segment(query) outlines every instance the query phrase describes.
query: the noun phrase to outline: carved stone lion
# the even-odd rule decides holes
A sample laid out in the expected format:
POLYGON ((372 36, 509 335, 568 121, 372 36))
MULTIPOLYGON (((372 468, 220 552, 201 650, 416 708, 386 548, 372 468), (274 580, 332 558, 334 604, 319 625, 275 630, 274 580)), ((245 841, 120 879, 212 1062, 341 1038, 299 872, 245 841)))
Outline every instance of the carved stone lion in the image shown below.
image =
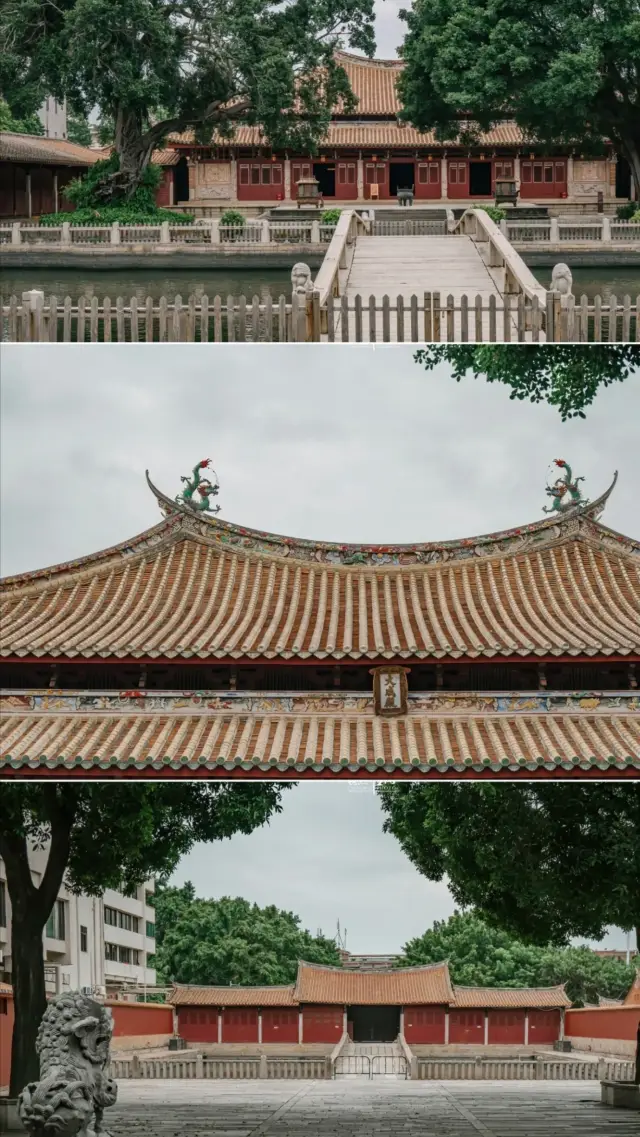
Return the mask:
POLYGON ((44 1137, 109 1137, 102 1125, 104 1109, 116 1103, 117 1085, 108 1075, 109 1049, 113 1026, 111 1011, 92 999, 78 992, 64 994, 51 1001, 43 1017, 38 1033, 36 1047, 40 1060, 40 1081, 28 1084, 20 1095, 18 1107, 21 1120, 28 1133, 44 1137))
POLYGON ((297 294, 304 298, 308 292, 313 290, 313 286, 310 267, 301 261, 293 265, 291 274, 292 292, 297 294))
POLYGON ((563 263, 558 263, 553 268, 551 282, 551 291, 559 293, 563 297, 568 296, 572 294, 572 274, 569 267, 563 263))

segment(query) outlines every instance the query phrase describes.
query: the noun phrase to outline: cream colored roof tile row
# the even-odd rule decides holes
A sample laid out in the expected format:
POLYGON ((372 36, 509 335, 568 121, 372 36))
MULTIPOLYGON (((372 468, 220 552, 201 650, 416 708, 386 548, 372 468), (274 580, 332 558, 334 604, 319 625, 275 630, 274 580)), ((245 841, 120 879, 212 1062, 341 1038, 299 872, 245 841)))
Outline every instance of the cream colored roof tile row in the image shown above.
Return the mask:
POLYGON ((86 570, 8 590, 0 611, 3 656, 178 658, 427 658, 497 656, 629 654, 640 651, 640 562, 577 541, 524 554, 427 566, 393 566, 384 570, 294 563, 257 553, 246 554, 222 550, 189 537, 122 562, 96 563, 86 570))
POLYGON ((429 771, 536 768, 561 769, 614 766, 640 768, 640 714, 481 714, 455 717, 412 715, 394 719, 367 718, 344 715, 194 714, 90 714, 38 713, 5 715, 0 724, 0 766, 22 768, 82 766, 88 768, 173 768, 295 770, 351 769, 429 771))
POLYGON ((454 985, 455 1006, 459 1008, 488 1008, 503 1009, 552 1008, 571 1007, 571 1002, 562 985, 548 988, 487 988, 463 987, 454 985))

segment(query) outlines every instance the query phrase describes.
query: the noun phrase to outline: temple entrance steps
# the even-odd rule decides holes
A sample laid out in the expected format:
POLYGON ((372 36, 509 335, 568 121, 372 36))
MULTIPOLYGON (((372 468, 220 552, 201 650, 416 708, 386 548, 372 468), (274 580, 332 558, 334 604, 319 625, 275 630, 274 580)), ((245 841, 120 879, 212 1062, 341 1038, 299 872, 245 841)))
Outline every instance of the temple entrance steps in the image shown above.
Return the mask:
POLYGON ((371 1079, 381 1077, 394 1080, 408 1078, 408 1065, 398 1041, 388 1043, 362 1042, 354 1042, 350 1040, 342 1049, 339 1057, 335 1060, 334 1071, 334 1078, 358 1078, 371 1079))

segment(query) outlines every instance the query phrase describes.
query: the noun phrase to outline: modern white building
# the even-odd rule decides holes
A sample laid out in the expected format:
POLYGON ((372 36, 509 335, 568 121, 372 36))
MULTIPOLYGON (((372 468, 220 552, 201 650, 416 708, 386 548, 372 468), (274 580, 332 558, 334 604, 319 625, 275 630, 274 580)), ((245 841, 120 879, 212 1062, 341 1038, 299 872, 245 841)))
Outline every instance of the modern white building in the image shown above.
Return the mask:
MULTIPOLYGON (((47 924, 43 938, 46 987, 49 994, 85 988, 98 996, 118 994, 156 986, 156 972, 148 963, 155 952, 155 915, 153 905, 154 881, 149 881, 130 895, 107 889, 102 897, 72 894, 63 884, 47 924)), ((10 982, 12 969, 11 952, 11 911, 4 864, 0 858, 0 979, 10 982)), ((46 850, 32 850, 30 857, 34 882, 38 882, 46 863, 46 850)))
POLYGON ((67 139, 67 100, 60 102, 52 96, 48 96, 38 112, 38 116, 43 126, 45 137, 67 139))

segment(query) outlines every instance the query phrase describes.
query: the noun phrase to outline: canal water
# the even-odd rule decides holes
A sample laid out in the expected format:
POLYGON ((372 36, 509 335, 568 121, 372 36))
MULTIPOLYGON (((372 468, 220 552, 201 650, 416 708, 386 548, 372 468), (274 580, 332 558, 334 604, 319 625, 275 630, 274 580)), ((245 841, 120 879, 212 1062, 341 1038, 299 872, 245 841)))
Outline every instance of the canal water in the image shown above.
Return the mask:
POLYGON ((14 295, 20 298, 23 291, 40 288, 47 296, 53 295, 60 301, 69 295, 74 302, 81 296, 128 300, 134 296, 143 302, 149 295, 157 302, 163 295, 171 302, 178 294, 185 303, 191 295, 213 297, 244 296, 250 299, 256 294, 264 300, 269 294, 276 299, 283 295, 289 298, 291 291, 291 269, 194 270, 190 269, 99 270, 90 275, 86 270, 58 268, 46 269, 6 268, 0 269, 0 292, 5 298, 14 295))
MULTIPOLYGON (((186 302, 190 296, 244 296, 250 298, 256 295, 264 299, 270 294, 272 298, 289 297, 291 290, 290 269, 240 269, 233 271, 226 269, 199 270, 191 269, 128 269, 100 270, 90 275, 86 270, 61 268, 55 269, 14 269, 7 266, 0 269, 0 292, 5 298, 14 295, 20 297, 23 291, 37 288, 62 300, 69 295, 75 302, 80 295, 107 297, 114 301, 121 297, 126 300, 134 296, 143 301, 150 295, 156 301, 163 295, 171 302, 177 294, 186 302)), ((575 295, 578 299, 585 293, 590 301, 599 293, 606 301, 611 294, 619 298, 629 295, 634 302, 640 291, 640 268, 636 266, 599 266, 595 268, 572 268, 575 295)), ((551 278, 551 266, 531 266, 531 271, 541 284, 548 288, 551 278)))

